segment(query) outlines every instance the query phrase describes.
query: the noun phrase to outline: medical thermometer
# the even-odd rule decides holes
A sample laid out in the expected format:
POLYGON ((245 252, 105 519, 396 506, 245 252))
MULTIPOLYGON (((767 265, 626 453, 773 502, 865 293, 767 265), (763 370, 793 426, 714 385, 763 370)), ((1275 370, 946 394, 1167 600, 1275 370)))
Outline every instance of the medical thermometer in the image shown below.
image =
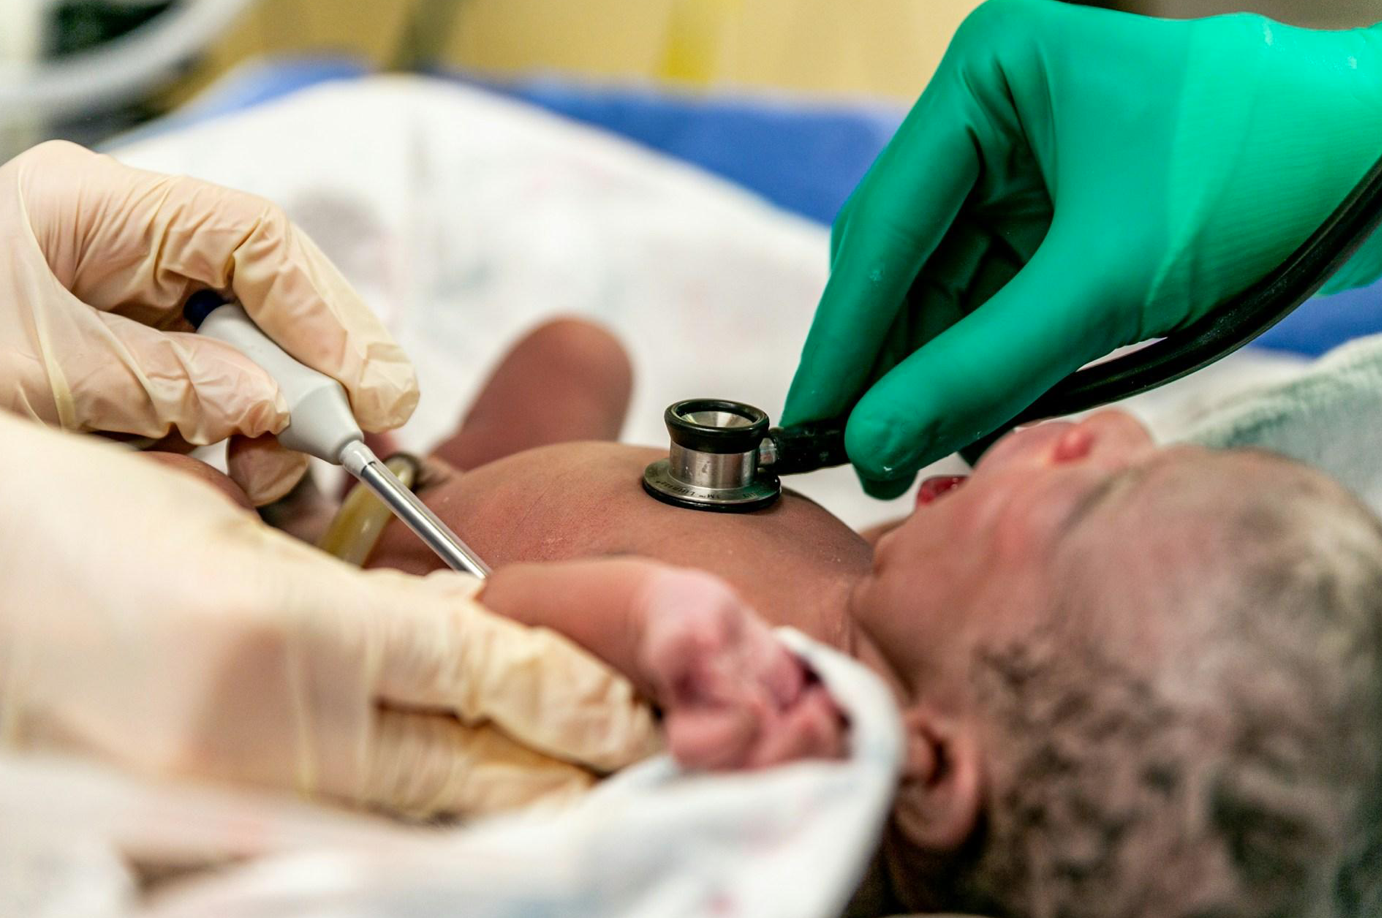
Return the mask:
POLYGON ((227 302, 213 291, 202 291, 189 298, 183 313, 198 333, 224 342, 239 350, 274 377, 287 403, 290 417, 288 426, 276 436, 282 445, 343 467, 369 489, 452 569, 485 578, 491 568, 425 505, 371 452, 350 408, 346 392, 337 381, 296 361, 262 332, 238 303, 227 302))

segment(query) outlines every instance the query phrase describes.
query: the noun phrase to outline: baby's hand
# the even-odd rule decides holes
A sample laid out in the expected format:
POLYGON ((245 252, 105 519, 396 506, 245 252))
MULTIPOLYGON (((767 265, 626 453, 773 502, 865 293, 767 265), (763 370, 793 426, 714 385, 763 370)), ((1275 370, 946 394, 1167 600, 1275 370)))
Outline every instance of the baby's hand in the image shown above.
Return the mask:
POLYGON ((722 580, 705 573, 678 570, 659 574, 640 596, 644 622, 638 660, 641 673, 663 708, 670 751, 686 767, 706 769, 758 768, 807 757, 840 757, 843 753, 845 723, 824 687, 722 580))

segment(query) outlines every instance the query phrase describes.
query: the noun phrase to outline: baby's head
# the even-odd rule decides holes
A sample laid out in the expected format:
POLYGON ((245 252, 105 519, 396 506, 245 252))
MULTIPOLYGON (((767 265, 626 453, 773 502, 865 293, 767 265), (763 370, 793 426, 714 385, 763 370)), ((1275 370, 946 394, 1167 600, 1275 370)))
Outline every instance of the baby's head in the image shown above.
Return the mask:
POLYGON ((903 684, 910 759, 884 851, 889 874, 902 901, 913 909, 1038 916, 1332 916, 1375 914, 1382 905, 1382 526, 1338 485, 1306 468, 1263 453, 1156 448, 1142 427, 1125 415, 1105 412, 1078 424, 1047 424, 1011 435, 993 447, 964 486, 942 496, 879 543, 874 573, 855 591, 851 610, 869 643, 903 684))

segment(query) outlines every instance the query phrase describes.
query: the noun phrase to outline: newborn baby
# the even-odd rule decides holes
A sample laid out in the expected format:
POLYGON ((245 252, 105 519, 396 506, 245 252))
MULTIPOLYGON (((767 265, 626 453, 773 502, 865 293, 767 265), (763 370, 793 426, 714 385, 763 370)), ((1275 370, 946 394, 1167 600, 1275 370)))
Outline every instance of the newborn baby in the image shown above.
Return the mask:
MULTIPOLYGON (((859 911, 960 911, 1001 915, 1375 915, 1382 898, 1382 526, 1347 493, 1324 476, 1270 454, 1156 447, 1138 422, 1119 412, 1021 430, 993 446, 964 485, 939 494, 872 548, 818 506, 788 492, 772 509, 747 515, 701 513, 665 506, 642 493, 638 474, 660 452, 606 443, 552 443, 615 435, 626 404, 629 373, 615 342, 578 322, 535 332, 502 366, 419 490, 422 498, 497 569, 481 599, 494 610, 561 631, 620 669, 664 707, 672 750, 689 764, 733 769, 840 751, 843 728, 821 687, 773 640, 766 624, 790 624, 853 655, 892 686, 903 713, 909 755, 875 873, 856 905, 859 911), (614 555, 653 558, 717 575, 668 570, 631 557, 590 566, 524 564, 614 555)), ((401 526, 391 526, 369 563, 421 572, 440 566, 401 526)))

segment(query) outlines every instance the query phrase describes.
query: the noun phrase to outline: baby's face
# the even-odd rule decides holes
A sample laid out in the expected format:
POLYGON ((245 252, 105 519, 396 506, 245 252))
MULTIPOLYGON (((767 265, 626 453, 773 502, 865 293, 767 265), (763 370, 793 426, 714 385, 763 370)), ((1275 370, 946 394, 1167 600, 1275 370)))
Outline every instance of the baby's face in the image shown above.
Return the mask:
POLYGON ((1176 454, 1203 452, 1184 448, 1159 450, 1141 423, 1121 412, 1102 412, 1078 423, 1052 422, 1015 432, 991 447, 967 481, 917 509, 913 516, 877 544, 873 572, 862 580, 851 596, 851 617, 903 684, 906 695, 929 694, 933 703, 947 703, 934 693, 963 682, 955 668, 964 665, 975 642, 999 640, 1006 634, 1019 635, 1041 608, 1052 587, 1052 558, 1063 540, 1110 492, 1123 471, 1176 454))

